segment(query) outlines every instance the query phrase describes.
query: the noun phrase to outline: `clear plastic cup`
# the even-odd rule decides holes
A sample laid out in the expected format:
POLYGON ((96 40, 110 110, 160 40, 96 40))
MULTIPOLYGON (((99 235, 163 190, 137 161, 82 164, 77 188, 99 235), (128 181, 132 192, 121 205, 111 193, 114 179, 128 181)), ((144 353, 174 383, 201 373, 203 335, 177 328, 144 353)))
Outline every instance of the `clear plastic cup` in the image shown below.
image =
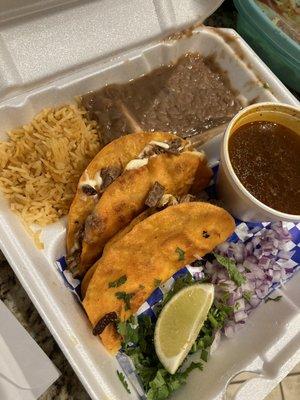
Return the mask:
MULTIPOLYGON (((228 149, 228 142, 231 135, 240 127, 248 123, 256 121, 267 121, 279 123, 296 132, 300 135, 300 107, 296 107, 278 103, 258 103, 245 108, 234 117, 229 124, 225 132, 221 146, 220 163, 217 184, 218 197, 223 201, 224 205, 233 216, 244 221, 285 221, 300 222, 300 215, 293 215, 278 211, 264 204, 252 195, 242 184, 233 169, 230 159, 228 149)), ((299 155, 299 164, 300 162, 300 153, 299 155)))

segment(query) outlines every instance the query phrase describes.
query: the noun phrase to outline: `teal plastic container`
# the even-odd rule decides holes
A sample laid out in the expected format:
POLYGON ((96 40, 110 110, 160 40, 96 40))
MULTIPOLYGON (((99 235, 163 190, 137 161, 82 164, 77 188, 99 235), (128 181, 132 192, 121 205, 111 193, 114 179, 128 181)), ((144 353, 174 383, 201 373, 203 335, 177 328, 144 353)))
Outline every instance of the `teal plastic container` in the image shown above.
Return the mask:
POLYGON ((279 78, 285 84, 300 93, 300 44, 293 40, 278 27, 270 19, 254 0, 233 0, 238 12, 237 30, 262 59, 279 78))

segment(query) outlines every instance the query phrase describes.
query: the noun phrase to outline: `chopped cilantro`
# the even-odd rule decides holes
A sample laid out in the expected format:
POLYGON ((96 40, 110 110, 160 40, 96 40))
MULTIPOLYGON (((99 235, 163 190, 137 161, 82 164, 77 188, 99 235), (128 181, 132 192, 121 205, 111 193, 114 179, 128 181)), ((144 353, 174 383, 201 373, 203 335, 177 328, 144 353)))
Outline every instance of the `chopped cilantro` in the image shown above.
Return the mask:
POLYGON ((199 362, 197 363, 192 362, 186 369, 182 374, 186 377, 187 377, 189 373, 193 370, 197 368, 198 369, 203 370, 203 366, 202 363, 199 362))
POLYGON ((202 349, 201 355, 201 359, 205 362, 207 362, 208 361, 209 353, 205 348, 203 351, 202 349))
POLYGON ((274 298, 269 297, 265 299, 265 303, 270 302, 268 301, 273 301, 277 302, 281 300, 282 296, 280 295, 274 298))
POLYGON ((116 281, 109 282, 108 286, 109 288, 118 287, 122 285, 127 281, 127 277, 126 275, 122 275, 122 276, 115 280, 116 281))
POLYGON ((196 344, 197 350, 201 350, 206 349, 210 347, 213 341, 213 336, 211 335, 212 331, 212 329, 208 328, 209 321, 208 321, 205 328, 203 328, 203 333, 200 332, 198 339, 197 338, 196 344))
POLYGON ((128 382, 127 382, 123 373, 117 370, 117 374, 119 379, 128 393, 130 394, 131 392, 128 386, 128 382))
POLYGON ((170 292, 169 292, 171 296, 173 296, 185 287, 189 286, 194 283, 195 283, 193 278, 192 275, 188 274, 186 275, 181 277, 176 280, 170 292))
POLYGON ((178 372, 172 375, 168 373, 165 369, 162 368, 158 370, 154 378, 150 383, 150 389, 147 393, 147 400, 163 400, 167 398, 170 394, 176 390, 181 386, 186 383, 186 379, 191 371, 197 368, 201 370, 203 369, 202 363, 196 363, 192 362, 185 370, 184 372, 178 372))
POLYGON ((219 325, 217 320, 215 319, 214 314, 213 316, 210 312, 208 315, 208 320, 209 320, 211 324, 214 329, 218 329, 219 325))
MULTIPOLYGON (((192 363, 185 369, 181 368, 173 375, 166 371, 155 353, 154 338, 155 321, 154 323, 149 316, 142 315, 138 317, 132 317, 126 321, 118 323, 117 328, 123 338, 122 349, 132 360, 143 385, 148 400, 163 400, 169 397, 173 392, 186 383, 188 375, 195 368, 203 370, 203 362, 192 363)), ((217 305, 213 305, 210 310, 209 317, 205 322, 189 354, 200 350, 199 357, 206 362, 209 357, 209 349, 213 341, 216 330, 223 328, 229 317, 232 313, 234 309, 222 303, 217 305)), ((177 279, 172 288, 164 297, 161 303, 156 306, 155 310, 157 317, 165 304, 177 293, 182 289, 195 283, 193 278, 189 273, 177 279)))
POLYGON ((222 304, 215 305, 212 307, 208 315, 208 319, 211 325, 214 329, 219 329, 223 327, 233 312, 233 307, 220 303, 222 304))
POLYGON ((115 295, 119 300, 123 300, 125 304, 125 311, 129 310, 131 308, 130 303, 131 298, 134 296, 134 293, 118 292, 116 292, 115 295))
POLYGON ((237 285, 237 286, 241 286, 242 284, 246 282, 246 278, 239 272, 234 261, 224 256, 218 255, 220 254, 213 253, 218 263, 225 267, 229 275, 230 279, 234 281, 237 285))
POLYGON ((226 291, 225 290, 222 296, 222 301, 223 303, 227 303, 227 301, 228 301, 230 297, 230 293, 226 291))
POLYGON ((192 265, 195 267, 202 267, 204 266, 204 262, 203 259, 199 259, 199 260, 194 261, 192 265))
POLYGON ((185 251, 178 247, 177 247, 175 251, 177 254, 178 252, 178 261, 183 261, 185 258, 185 251))
POLYGON ((136 344, 138 341, 138 334, 137 325, 138 327, 137 321, 135 317, 131 317, 130 320, 117 323, 117 328, 118 332, 124 339, 123 346, 127 347, 126 348, 132 344, 136 344))
POLYGON ((163 280, 158 279, 154 279, 154 286, 155 288, 159 287, 162 281, 163 280))
POLYGON ((192 354, 198 351, 197 344, 195 341, 190 351, 190 354, 192 354))
POLYGON ((250 302, 252 296, 252 292, 248 291, 245 291, 243 294, 243 298, 248 302, 250 302))

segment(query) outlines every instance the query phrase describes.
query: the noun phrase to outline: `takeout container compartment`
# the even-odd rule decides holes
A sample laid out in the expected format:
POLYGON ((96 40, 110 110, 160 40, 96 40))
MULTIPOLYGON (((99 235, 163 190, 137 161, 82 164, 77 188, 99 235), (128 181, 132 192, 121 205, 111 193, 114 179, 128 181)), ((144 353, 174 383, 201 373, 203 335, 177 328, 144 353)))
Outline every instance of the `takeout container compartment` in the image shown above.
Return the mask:
MULTIPOLYGON (((106 84, 124 82, 148 72, 161 65, 175 61, 188 51, 200 52, 204 56, 213 56, 245 104, 266 101, 279 101, 295 105, 299 103, 238 35, 232 30, 208 28, 201 26, 178 39, 161 39, 161 35, 185 26, 198 18, 202 14, 206 18, 208 9, 212 12, 221 1, 207 1, 203 2, 187 1, 143 2, 143 8, 139 0, 65 2, 64 7, 60 9, 56 7, 60 0, 49 2, 54 8, 20 18, 20 9, 4 11, 0 9, 1 48, 5 48, 4 56, 0 61, 0 115, 2 140, 6 138, 4 131, 26 123, 42 108, 74 101, 74 97, 102 87, 106 84), (10 20, 17 12, 18 19, 10 20), (269 89, 265 88, 264 82, 269 84, 269 89)), ((119 364, 104 348, 99 340, 91 334, 91 327, 80 304, 65 286, 54 261, 65 254, 66 217, 42 230, 42 239, 46 248, 42 251, 36 249, 31 238, 27 235, 19 218, 11 212, 6 201, 0 197, 0 246, 22 284, 90 395, 94 399, 136 399, 133 388, 131 396, 126 393, 116 374, 119 364)), ((195 400, 201 395, 202 400, 221 399, 226 389, 227 382, 241 370, 261 370, 264 374, 263 360, 266 353, 274 348, 283 349, 283 355, 280 360, 270 359, 273 374, 268 381, 260 379, 259 386, 261 395, 266 394, 300 359, 289 343, 295 335, 293 329, 286 330, 286 325, 295 326, 296 308, 300 306, 298 291, 300 275, 289 282, 291 303, 287 302, 273 308, 270 304, 254 313, 242 334, 235 336, 234 341, 226 340, 201 373, 193 372, 187 385, 171 398, 195 400), (277 330, 271 329, 277 323, 277 330)), ((207 151, 211 164, 219 157, 219 142, 215 141, 207 151)))
POLYGON ((217 187, 219 197, 232 215, 243 221, 251 221, 255 222, 264 221, 285 221, 300 222, 300 215, 292 215, 278 211, 264 204, 254 197, 242 184, 235 173, 230 160, 228 149, 228 145, 229 139, 240 126, 256 121, 268 121, 278 123, 287 127, 300 135, 300 108, 290 106, 283 104, 263 103, 253 105, 246 108, 241 111, 232 119, 227 128, 224 135, 221 146, 221 153, 217 187))
POLYGON ((238 10, 237 30, 247 41, 251 46, 273 71, 285 84, 299 92, 300 90, 300 44, 298 43, 285 33, 277 26, 273 22, 266 14, 260 6, 253 0, 234 0, 234 3, 238 10))

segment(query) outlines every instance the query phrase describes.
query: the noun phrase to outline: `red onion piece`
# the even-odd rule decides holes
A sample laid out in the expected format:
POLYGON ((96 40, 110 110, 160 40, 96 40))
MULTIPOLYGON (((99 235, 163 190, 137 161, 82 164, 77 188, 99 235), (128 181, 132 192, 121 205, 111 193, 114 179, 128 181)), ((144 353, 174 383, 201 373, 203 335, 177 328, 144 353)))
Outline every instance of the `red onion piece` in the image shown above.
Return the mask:
POLYGON ((239 287, 230 279, 227 270, 216 261, 205 263, 204 272, 217 287, 216 297, 221 300, 225 293, 229 293, 227 305, 233 307, 232 320, 228 322, 224 330, 225 336, 232 337, 238 327, 244 324, 252 310, 258 306, 272 291, 293 274, 293 270, 288 262, 295 252, 289 250, 289 242, 291 238, 289 231, 283 227, 282 222, 271 223, 266 229, 255 228, 246 232, 242 231, 245 238, 249 238, 244 242, 240 240, 236 243, 223 243, 216 248, 216 252, 229 258, 235 261, 238 271, 246 277, 246 282, 239 287))

